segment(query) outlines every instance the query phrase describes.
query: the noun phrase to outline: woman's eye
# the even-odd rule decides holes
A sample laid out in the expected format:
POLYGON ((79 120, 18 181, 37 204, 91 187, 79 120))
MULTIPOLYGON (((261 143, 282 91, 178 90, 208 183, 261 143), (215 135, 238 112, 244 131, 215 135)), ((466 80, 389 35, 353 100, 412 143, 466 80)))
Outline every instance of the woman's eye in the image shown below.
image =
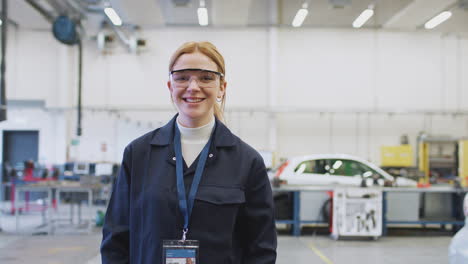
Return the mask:
POLYGON ((174 80, 177 81, 187 81, 189 78, 187 76, 183 75, 176 75, 175 77, 174 75, 174 80))
POLYGON ((214 80, 214 76, 207 74, 208 75, 204 75, 200 78, 204 81, 210 81, 214 80))

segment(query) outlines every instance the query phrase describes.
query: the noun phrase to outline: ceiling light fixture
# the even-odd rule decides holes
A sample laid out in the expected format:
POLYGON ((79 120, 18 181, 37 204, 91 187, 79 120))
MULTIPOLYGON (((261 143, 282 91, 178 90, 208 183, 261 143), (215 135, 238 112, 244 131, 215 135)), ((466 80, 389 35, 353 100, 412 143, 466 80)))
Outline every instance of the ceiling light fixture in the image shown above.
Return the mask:
POLYGON ((206 7, 205 6, 205 2, 204 0, 200 0, 200 6, 197 11, 199 24, 201 26, 207 26, 209 22, 208 21, 208 12, 206 7))
POLYGON ((0 18, 0 27, 2 24, 2 20, 0 18))
POLYGON ((368 8, 362 12, 355 20, 352 25, 355 28, 359 28, 361 27, 373 16, 374 12, 373 8, 368 8))
POLYGON ((443 12, 432 18, 432 19, 425 23, 424 27, 427 29, 432 29, 439 25, 450 18, 452 15, 453 14, 449 11, 445 11, 443 12))
POLYGON ((293 20, 292 25, 294 27, 300 27, 303 23, 305 19, 308 14, 308 4, 306 3, 305 2, 302 6, 302 8, 298 10, 293 20))
POLYGON ((107 16, 115 26, 120 26, 122 25, 122 21, 118 14, 116 12, 112 7, 106 7, 104 10, 104 11, 107 16))

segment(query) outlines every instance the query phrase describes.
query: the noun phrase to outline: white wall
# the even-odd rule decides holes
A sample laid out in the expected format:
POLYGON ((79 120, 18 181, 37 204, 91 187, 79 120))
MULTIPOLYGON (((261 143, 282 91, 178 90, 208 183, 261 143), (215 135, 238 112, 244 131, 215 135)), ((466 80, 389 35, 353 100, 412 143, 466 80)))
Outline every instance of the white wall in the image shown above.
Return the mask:
MULTIPOLYGON (((226 120, 233 132, 258 149, 276 151, 279 156, 286 156, 330 152, 344 152, 358 155, 379 163, 379 146, 399 144, 401 134, 408 134, 413 145, 418 133, 423 130, 429 133, 468 137, 468 116, 428 115, 417 113, 389 115, 385 112, 420 111, 468 111, 468 40, 429 32, 403 32, 309 29, 277 29, 274 38, 266 28, 218 29, 174 28, 143 31, 143 36, 149 43, 149 50, 139 55, 132 55, 119 48, 109 55, 99 54, 95 42, 87 41, 85 47, 83 82, 83 103, 85 107, 83 119, 83 134, 78 147, 69 147, 69 159, 119 161, 123 148, 131 139, 165 123, 174 112, 167 89, 167 65, 171 54, 181 43, 191 40, 208 40, 217 45, 227 61, 228 96, 226 120), (273 79, 278 90, 271 110, 301 108, 309 110, 273 114, 276 121, 276 144, 271 144, 269 121, 272 115, 261 110, 269 106, 269 84, 273 79), (91 111, 90 108, 111 108, 117 111, 91 111), (273 76, 270 63, 275 63, 277 74, 273 76), (101 146, 105 142, 108 152, 102 153, 101 146), (371 114, 355 112, 379 111, 371 114), (273 61, 270 57, 271 51, 276 57, 273 61), (154 107, 165 111, 150 111, 154 107)), ((51 147, 46 147, 41 136, 41 151, 50 161, 63 162, 66 147, 75 136, 75 111, 71 109, 76 100, 76 49, 58 44, 49 32, 17 31, 9 50, 8 99, 24 99, 45 100, 47 107, 61 113, 61 118, 44 118, 53 129, 42 129, 46 137, 55 137, 51 147)), ((5 129, 8 123, 1 123, 0 128, 5 129)))
POLYGON ((465 80, 464 84, 457 83, 457 78, 462 74, 457 67, 466 65, 466 53, 463 58, 461 53, 468 50, 467 40, 458 41, 454 36, 442 37, 438 34, 422 32, 403 33, 399 32, 340 30, 331 31, 303 29, 301 30, 282 30, 280 38, 280 61, 281 83, 280 104, 287 106, 292 104, 321 108, 346 109, 353 108, 397 110, 452 110, 458 108, 468 109, 468 100, 456 101, 458 85, 468 85, 465 80))
POLYGON ((168 79, 168 65, 171 54, 184 42, 194 40, 198 41, 209 40, 215 43, 225 56, 228 85, 227 96, 230 105, 243 106, 265 105, 267 99, 262 95, 266 93, 267 87, 265 82, 268 70, 267 63, 267 29, 239 30, 234 30, 163 29, 146 32, 145 36, 150 46, 148 51, 138 56, 127 53, 121 49, 117 49, 112 55, 100 55, 94 43, 88 43, 87 54, 85 58, 84 87, 84 101, 89 105, 96 105, 138 107, 171 106, 166 83, 168 79))
MULTIPOLYGON (((44 164, 64 163, 66 156, 66 145, 65 139, 67 135, 65 128, 66 128, 65 119, 63 113, 52 111, 46 111, 42 109, 20 109, 14 108, 8 110, 8 120, 1 122, 0 149, 3 149, 3 131, 20 130, 34 130, 39 132, 39 161, 44 164)), ((0 161, 2 158, 3 153, 0 153, 0 161)))
POLYGON ((11 34, 12 40, 7 47, 8 56, 7 67, 7 79, 8 83, 7 92, 7 98, 11 99, 28 100, 50 100, 54 94, 51 92, 57 90, 58 81, 57 74, 59 69, 58 64, 58 51, 60 46, 48 32, 38 32, 30 31, 24 32, 12 29, 11 34))
POLYGON ((279 37, 280 93, 278 101, 280 105, 307 107, 348 113, 322 114, 284 114, 279 119, 279 152, 285 156, 315 153, 334 152, 343 152, 358 155, 379 163, 380 145, 398 145, 400 136, 407 133, 413 146, 417 135, 421 130, 434 134, 443 134, 455 137, 468 136, 466 116, 457 118, 449 116, 438 116, 430 117, 423 114, 351 114, 353 109, 357 111, 399 112, 428 111, 466 111, 468 107, 467 92, 468 84, 466 76, 468 43, 466 39, 459 39, 455 36, 443 36, 428 32, 396 32, 341 30, 316 30, 306 29, 294 30, 284 29, 279 37))

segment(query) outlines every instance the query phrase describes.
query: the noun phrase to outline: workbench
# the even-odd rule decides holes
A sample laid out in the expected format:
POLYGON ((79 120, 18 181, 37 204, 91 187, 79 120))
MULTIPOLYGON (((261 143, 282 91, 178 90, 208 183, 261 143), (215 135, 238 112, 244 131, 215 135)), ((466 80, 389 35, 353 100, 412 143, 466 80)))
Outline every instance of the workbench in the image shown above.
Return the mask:
MULTIPOLYGON (((49 223, 51 223, 51 208, 53 201, 52 188, 47 186, 35 186, 21 185, 17 185, 14 191, 14 195, 15 199, 13 201, 13 205, 15 217, 16 233, 19 233, 20 219, 20 207, 19 202, 21 193, 36 192, 47 193, 47 199, 42 200, 45 202, 41 205, 42 209, 41 212, 42 218, 42 222, 39 227, 48 226, 48 233, 53 233, 53 226, 49 223)), ((27 208, 29 201, 24 201, 24 207, 27 208)))
MULTIPOLYGON (((71 199, 70 204, 70 217, 65 219, 60 219, 58 214, 61 203, 60 195, 64 193, 74 194, 79 193, 83 193, 87 194, 87 204, 88 208, 91 208, 93 199, 93 191, 99 187, 91 186, 77 186, 55 185, 42 186, 36 185, 23 185, 15 187, 15 196, 16 198, 13 202, 13 208, 19 208, 21 193, 32 192, 42 192, 47 193, 47 199, 43 199, 43 210, 41 210, 42 216, 42 224, 39 226, 47 226, 47 234, 53 234, 57 227, 57 222, 64 220, 69 221, 70 225, 74 225, 75 205, 76 205, 77 210, 76 214, 78 219, 78 225, 83 224, 81 205, 81 200, 77 200, 71 199), (57 206, 53 206, 55 200, 57 206)), ((20 227, 20 210, 15 210, 16 231, 18 234, 20 227)), ((87 232, 90 233, 92 228, 92 217, 87 217, 87 232)), ((26 205, 29 201, 22 202, 26 205)))
MULTIPOLYGON (((76 216, 77 214, 77 225, 81 225, 83 221, 82 216, 81 204, 82 204, 81 200, 73 197, 76 194, 83 193, 87 194, 87 204, 88 208, 91 208, 93 199, 93 190, 97 188, 80 186, 81 187, 62 186, 58 186, 60 187, 55 187, 56 191, 57 208, 60 208, 61 200, 59 195, 63 193, 65 194, 67 193, 72 195, 72 198, 70 202, 70 217, 65 221, 69 221, 69 225, 74 225, 75 205, 77 210, 76 216)), ((93 218, 88 216, 88 218, 84 220, 87 221, 87 233, 91 233, 92 229, 92 220, 93 218)), ((56 218, 54 222, 55 223, 63 219, 56 218)))
MULTIPOLYGON (((432 187, 424 188, 400 187, 368 187, 378 189, 383 192, 382 206, 383 210, 383 216, 382 231, 383 235, 387 234, 388 225, 411 224, 425 225, 430 224, 437 224, 444 225, 449 224, 457 226, 463 226, 465 222, 463 219, 459 220, 454 220, 449 217, 445 219, 425 221, 424 220, 408 221, 387 221, 387 211, 388 207, 387 194, 390 193, 464 193, 468 192, 468 188, 461 189, 445 186, 436 186, 432 187)), ((286 186, 278 188, 273 188, 273 193, 284 192, 290 192, 293 194, 292 201, 293 199, 292 208, 292 219, 276 220, 276 223, 281 224, 287 224, 291 225, 292 236, 300 236, 301 224, 327 224, 327 221, 311 220, 305 220, 301 219, 301 214, 300 210, 301 206, 301 193, 318 192, 333 192, 335 188, 341 188, 344 186, 305 186, 301 187, 295 186, 286 186)), ((449 206, 453 207, 458 205, 450 204, 449 206)))

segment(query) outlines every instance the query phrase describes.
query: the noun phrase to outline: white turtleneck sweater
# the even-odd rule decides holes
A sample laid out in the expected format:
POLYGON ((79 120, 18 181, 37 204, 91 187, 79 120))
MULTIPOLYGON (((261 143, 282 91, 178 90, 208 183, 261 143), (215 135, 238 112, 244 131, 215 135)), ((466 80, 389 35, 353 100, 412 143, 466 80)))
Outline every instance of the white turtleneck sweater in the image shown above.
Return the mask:
POLYGON ((214 118, 207 124, 200 127, 194 128, 189 128, 182 126, 177 117, 177 122, 176 122, 181 134, 181 142, 182 154, 185 161, 188 167, 190 167, 202 150, 208 141, 214 128, 215 124, 215 120, 214 118))

